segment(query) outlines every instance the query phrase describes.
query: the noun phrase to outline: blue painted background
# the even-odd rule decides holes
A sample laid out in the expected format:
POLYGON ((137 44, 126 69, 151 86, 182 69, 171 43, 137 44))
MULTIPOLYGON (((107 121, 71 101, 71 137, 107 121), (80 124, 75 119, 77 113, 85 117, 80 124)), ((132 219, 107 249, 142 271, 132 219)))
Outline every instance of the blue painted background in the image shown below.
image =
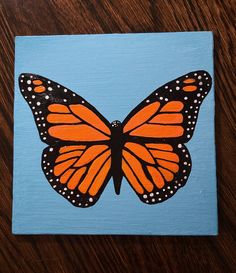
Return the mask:
POLYGON ((124 178, 120 196, 115 195, 112 179, 108 184, 96 206, 86 209, 82 209, 74 207, 50 187, 41 169, 41 153, 45 146, 39 139, 38 133, 30 110, 20 93, 17 80, 20 73, 29 72, 42 75, 58 82, 75 91, 91 103, 110 121, 118 119, 123 120, 130 111, 143 99, 159 86, 183 74, 196 70, 207 70, 213 77, 213 43, 212 32, 187 32, 181 33, 92 35, 16 37, 14 132, 14 171, 13 234, 50 233, 73 234, 164 234, 181 235, 185 234, 192 235, 217 234, 216 171, 215 166, 214 127, 214 97, 213 88, 202 105, 194 136, 187 145, 192 157, 192 171, 186 186, 178 191, 174 196, 163 203, 151 206, 141 203, 124 178))

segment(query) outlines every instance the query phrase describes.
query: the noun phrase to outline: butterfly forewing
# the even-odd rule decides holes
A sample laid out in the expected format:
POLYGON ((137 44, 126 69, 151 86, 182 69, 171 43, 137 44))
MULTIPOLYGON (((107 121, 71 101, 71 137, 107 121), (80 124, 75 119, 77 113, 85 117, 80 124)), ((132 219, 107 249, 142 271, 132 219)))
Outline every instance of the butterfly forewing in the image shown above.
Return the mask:
POLYGON ((185 143, 189 141, 193 134, 196 124, 201 103, 211 89, 211 77, 206 71, 197 71, 196 72, 192 72, 166 84, 156 90, 134 109, 123 122, 123 130, 124 134, 133 137, 145 138, 147 140, 154 141, 178 143, 185 143))
POLYGON ((25 73, 20 75, 19 80, 20 89, 23 96, 31 108, 39 133, 41 140, 47 144, 51 144, 60 142, 89 142, 106 141, 110 139, 110 124, 97 110, 81 97, 67 88, 53 81, 38 75, 25 73))

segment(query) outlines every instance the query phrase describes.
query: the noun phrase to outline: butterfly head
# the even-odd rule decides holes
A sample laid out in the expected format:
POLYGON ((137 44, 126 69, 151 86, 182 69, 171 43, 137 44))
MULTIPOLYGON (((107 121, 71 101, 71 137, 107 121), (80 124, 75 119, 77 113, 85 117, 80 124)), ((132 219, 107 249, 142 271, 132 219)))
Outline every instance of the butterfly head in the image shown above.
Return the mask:
POLYGON ((111 125, 112 137, 113 141, 121 141, 122 135, 122 125, 121 127, 122 123, 118 120, 116 120, 112 122, 111 125))
POLYGON ((116 120, 111 123, 112 128, 116 128, 121 126, 121 122, 118 120, 116 120))

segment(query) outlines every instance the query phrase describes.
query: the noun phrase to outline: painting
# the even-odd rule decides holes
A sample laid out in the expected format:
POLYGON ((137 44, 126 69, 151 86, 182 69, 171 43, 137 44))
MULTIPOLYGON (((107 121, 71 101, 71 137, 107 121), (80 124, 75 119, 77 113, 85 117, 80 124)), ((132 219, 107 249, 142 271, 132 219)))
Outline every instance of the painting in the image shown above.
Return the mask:
POLYGON ((16 37, 15 72, 14 147, 13 234, 127 234, 158 235, 217 235, 217 214, 214 133, 213 38, 211 32, 187 32, 185 33, 165 33, 86 35, 40 36, 16 37))

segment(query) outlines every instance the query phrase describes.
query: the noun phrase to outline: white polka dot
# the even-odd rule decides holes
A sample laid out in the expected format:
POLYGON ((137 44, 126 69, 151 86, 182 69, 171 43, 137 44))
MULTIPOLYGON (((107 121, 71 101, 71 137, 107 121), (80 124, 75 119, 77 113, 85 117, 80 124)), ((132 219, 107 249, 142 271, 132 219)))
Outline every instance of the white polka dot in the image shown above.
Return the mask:
POLYGON ((49 147, 49 151, 52 152, 53 150, 52 146, 50 149, 49 147))
POLYGON ((150 193, 150 197, 154 196, 154 194, 152 193, 150 193))
POLYGON ((180 90, 180 87, 178 86, 177 85, 176 90, 180 90))
POLYGON ((45 99, 49 99, 49 96, 47 95, 46 94, 45 99))
POLYGON ((89 200, 89 202, 93 202, 93 198, 90 197, 89 200))
POLYGON ((165 101, 168 101, 168 98, 165 98, 165 101))
POLYGON ((151 100, 146 100, 147 103, 151 102, 149 101, 151 100))
POLYGON ((67 92, 67 89, 64 89, 64 92, 67 92))
POLYGON ((30 91, 32 90, 32 87, 29 87, 27 88, 29 92, 30 91))
POLYGON ((155 199, 153 197, 152 202, 155 202, 155 199))
POLYGON ((200 87, 202 84, 203 86, 203 82, 199 82, 200 87))
POLYGON ((199 79, 203 78, 199 75, 198 78, 199 79))
POLYGON ((67 102, 67 100, 65 99, 62 100, 65 102, 67 102))
POLYGON ((21 75, 22 78, 24 78, 24 75, 21 75))
POLYGON ((39 106, 42 104, 39 102, 35 103, 39 106))
POLYGON ((178 144, 178 148, 182 148, 182 144, 178 144))
POLYGON ((168 89, 168 86, 165 86, 165 89, 168 89))
POLYGON ((52 87, 48 87, 48 90, 51 91, 53 90, 52 87))
POLYGON ((147 197, 147 195, 143 195, 143 198, 146 199, 147 197))
POLYGON ((202 95, 199 93, 198 92, 197 97, 200 97, 202 95))
POLYGON ((31 84, 31 80, 27 80, 27 84, 31 84))
POLYGON ((52 83, 50 82, 52 81, 48 81, 48 84, 52 83))
POLYGON ((194 103, 197 103, 197 100, 194 100, 194 103))
POLYGON ((163 97, 160 97, 160 100, 163 100, 163 97))
POLYGON ((82 104, 84 104, 85 103, 82 99, 82 104))
POLYGON ((188 98, 189 97, 184 97, 184 100, 187 100, 188 98))
POLYGON ((179 80, 177 80, 176 82, 178 85, 179 81, 179 80))

